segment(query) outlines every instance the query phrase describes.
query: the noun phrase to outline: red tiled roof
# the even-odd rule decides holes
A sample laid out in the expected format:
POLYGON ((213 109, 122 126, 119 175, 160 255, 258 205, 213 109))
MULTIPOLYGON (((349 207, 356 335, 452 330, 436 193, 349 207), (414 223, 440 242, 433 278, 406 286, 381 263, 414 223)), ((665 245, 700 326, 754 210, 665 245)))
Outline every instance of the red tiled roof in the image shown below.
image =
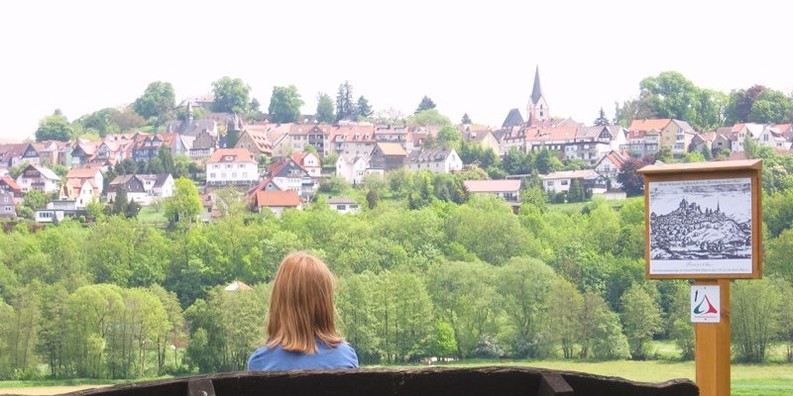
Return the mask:
POLYGON ((632 120, 630 127, 628 129, 631 131, 648 131, 654 129, 662 129, 668 125, 673 119, 639 119, 637 120, 632 120))
POLYGON ((491 192, 514 192, 520 190, 521 180, 469 180, 463 182, 465 187, 470 193, 491 192))
POLYGON ((265 206, 270 207, 298 207, 301 203, 299 195, 294 191, 288 190, 290 191, 260 191, 256 193, 256 206, 260 208, 265 206))
POLYGON ((21 191, 21 189, 13 178, 9 177, 2 177, 1 179, 0 177, 0 182, 2 182, 7 185, 11 190, 16 191, 21 191))
POLYGON ((99 171, 98 169, 94 168, 75 168, 69 170, 66 176, 66 179, 78 178, 94 178, 99 171))
POLYGON ((228 162, 238 163, 243 162, 256 163, 254 156, 246 149, 236 148, 231 149, 219 149, 213 152, 213 153, 207 163, 228 162), (226 159, 230 156, 230 160, 226 159))

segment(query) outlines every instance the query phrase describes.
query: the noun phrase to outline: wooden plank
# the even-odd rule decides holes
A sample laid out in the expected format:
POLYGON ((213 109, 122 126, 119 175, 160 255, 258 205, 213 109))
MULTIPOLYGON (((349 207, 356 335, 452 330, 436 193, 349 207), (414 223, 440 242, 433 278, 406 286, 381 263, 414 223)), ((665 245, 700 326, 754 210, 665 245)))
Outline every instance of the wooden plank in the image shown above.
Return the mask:
POLYGON ((573 396, 574 392, 571 386, 567 382, 559 373, 547 372, 541 372, 541 378, 536 395, 539 396, 573 396))
POLYGON ((725 279, 719 280, 697 280, 696 285, 720 285, 720 300, 721 310, 720 323, 699 323, 695 324, 696 332, 695 356, 696 364, 696 382, 699 388, 701 396, 730 396, 730 340, 731 336, 730 329, 730 281, 725 279))
POLYGON ((668 164, 648 165, 641 168, 636 172, 645 175, 650 175, 672 173, 678 174, 704 172, 726 172, 751 169, 761 169, 761 160, 753 160, 719 161, 696 163, 682 163, 668 164))
POLYGON ((207 379, 200 379, 194 380, 188 382, 187 396, 216 396, 213 384, 211 380, 207 379))

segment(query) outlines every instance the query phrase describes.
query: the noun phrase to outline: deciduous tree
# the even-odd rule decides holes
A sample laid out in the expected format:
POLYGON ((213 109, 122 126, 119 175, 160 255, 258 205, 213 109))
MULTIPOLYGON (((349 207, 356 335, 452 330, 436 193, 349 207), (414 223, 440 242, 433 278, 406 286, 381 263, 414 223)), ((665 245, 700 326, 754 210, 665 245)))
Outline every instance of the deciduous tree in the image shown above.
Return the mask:
POLYGON ((147 86, 142 95, 133 102, 132 107, 136 113, 146 119, 154 118, 159 120, 158 124, 165 120, 175 106, 175 95, 173 87, 170 82, 154 81, 147 86))
POLYGON ((250 87, 239 78, 232 78, 225 76, 220 79, 212 83, 212 87, 214 99, 213 106, 213 110, 219 112, 232 112, 240 114, 246 114, 250 101, 249 97, 250 91, 250 87))
POLYGON ((291 85, 287 87, 275 86, 273 89, 268 110, 271 122, 280 123, 287 123, 296 122, 300 116, 300 108, 304 103, 295 85, 291 85))
POLYGON ((334 110, 334 105, 333 101, 329 95, 319 92, 317 99, 317 106, 316 113, 317 121, 321 123, 331 123, 336 121, 336 116, 334 110))

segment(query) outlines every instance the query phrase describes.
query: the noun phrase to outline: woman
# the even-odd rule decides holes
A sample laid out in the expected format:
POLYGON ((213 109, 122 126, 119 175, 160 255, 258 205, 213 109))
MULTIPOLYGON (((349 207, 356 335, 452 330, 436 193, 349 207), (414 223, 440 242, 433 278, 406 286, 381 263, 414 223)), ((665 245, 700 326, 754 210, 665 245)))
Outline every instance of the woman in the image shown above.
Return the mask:
POLYGON ((334 318, 335 310, 333 302, 334 278, 327 266, 319 258, 299 252, 288 255, 281 264, 275 279, 271 295, 267 324, 267 331, 269 338, 264 347, 257 349, 248 360, 248 369, 253 371, 278 370, 358 368, 358 359, 354 350, 336 331, 334 318))

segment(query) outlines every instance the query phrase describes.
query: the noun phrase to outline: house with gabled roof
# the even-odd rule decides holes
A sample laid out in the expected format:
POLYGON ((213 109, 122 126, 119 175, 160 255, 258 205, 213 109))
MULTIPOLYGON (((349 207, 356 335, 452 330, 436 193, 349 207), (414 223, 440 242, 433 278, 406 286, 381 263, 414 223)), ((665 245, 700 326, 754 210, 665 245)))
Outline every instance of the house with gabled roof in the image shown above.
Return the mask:
POLYGON ((95 154, 96 150, 96 144, 79 138, 77 138, 75 142, 72 146, 71 157, 71 162, 68 166, 84 166, 88 165, 93 158, 95 154))
POLYGON ((519 193, 521 185, 521 181, 516 179, 508 179, 506 180, 467 180, 463 182, 466 189, 470 194, 487 194, 496 196, 510 202, 519 202, 519 193))
POLYGON ((267 208, 273 212, 279 218, 285 210, 290 209, 302 210, 302 202, 297 192, 290 190, 286 191, 260 191, 256 193, 254 204, 254 208, 259 212, 267 208))
POLYGON ((763 130, 757 140, 757 144, 770 147, 776 150, 784 150, 786 151, 791 149, 791 143, 780 130, 779 128, 768 124, 763 130))
POLYGON ((456 151, 452 148, 437 147, 437 148, 415 150, 409 154, 406 162, 406 166, 408 170, 416 171, 427 170, 437 173, 449 173, 461 170, 463 165, 462 161, 456 151))
POLYGON ((348 197, 330 197, 327 202, 330 209, 338 212, 342 214, 355 213, 360 212, 361 207, 359 203, 353 199, 348 197))
POLYGON ((267 139, 265 131, 250 128, 252 129, 245 129, 241 134, 237 142, 234 147, 237 148, 243 148, 258 156, 264 155, 265 156, 273 156, 273 150, 272 143, 267 139))
POLYGON ((354 156, 342 154, 338 158, 336 164, 336 176, 343 178, 349 184, 354 186, 363 183, 363 179, 366 174, 369 167, 369 158, 362 156, 354 156))
POLYGON ((485 149, 490 148, 498 156, 504 155, 501 152, 501 146, 499 141, 489 127, 482 127, 476 128, 476 126, 469 125, 465 125, 458 128, 461 131, 464 141, 470 144, 477 144, 485 149))
POLYGON ((113 202, 121 188, 124 188, 128 199, 133 201, 142 206, 146 206, 163 199, 173 196, 174 188, 174 181, 172 176, 167 173, 157 175, 151 174, 121 175, 117 176, 108 186, 107 199, 109 202, 113 202))
POLYGON ((540 175, 542 182, 543 189, 547 192, 557 193, 569 191, 574 180, 578 180, 581 184, 583 189, 594 194, 601 194, 606 192, 608 184, 607 179, 591 169, 586 170, 566 171, 552 172, 546 175, 540 175))
POLYGON ((75 201, 75 205, 79 208, 84 208, 89 203, 94 200, 98 201, 103 191, 104 179, 102 174, 97 168, 74 168, 69 170, 64 180, 60 195, 62 200, 66 200, 75 201))
POLYGON ((283 191, 295 191, 302 198, 308 200, 313 196, 317 187, 308 171, 300 165, 291 157, 281 158, 269 165, 266 171, 266 175, 283 191))
POLYGON ((239 185, 253 185, 257 184, 259 180, 258 163, 252 154, 248 150, 244 149, 235 148, 233 149, 219 149, 213 152, 206 164, 206 180, 208 186, 239 185))
POLYGON ((612 125, 608 126, 603 126, 581 127, 576 129, 575 144, 565 146, 565 159, 576 159, 584 161, 587 165, 592 166, 611 151, 617 150, 627 142, 627 130, 618 125, 612 125))
POLYGON ((594 171, 611 181, 611 186, 614 188, 620 188, 621 186, 617 181, 617 177, 623 166, 625 164, 629 157, 618 151, 610 151, 597 162, 594 167, 594 171))
POLYGON ((28 143, 14 143, 10 144, 0 145, 0 168, 10 168, 19 166, 24 163, 23 156, 29 145, 28 143))
POLYGON ((61 178, 48 168, 31 164, 26 167, 17 178, 16 181, 17 185, 21 188, 24 193, 35 190, 47 194, 59 191, 59 185, 61 178))
POLYGON ((9 176, 0 177, 0 191, 8 192, 11 193, 14 198, 22 198, 24 194, 21 188, 14 179, 9 176))
POLYGON ((218 136, 212 134, 207 131, 200 131, 193 140, 188 152, 189 157, 193 159, 204 159, 211 156, 219 146, 219 140, 218 136))
POLYGON ((381 142, 376 144, 370 156, 370 168, 383 172, 387 172, 394 169, 404 168, 407 157, 407 153, 401 145, 397 143, 385 143, 381 142))
POLYGON ((292 124, 289 131, 290 147, 295 151, 306 151, 306 146, 310 145, 314 147, 320 155, 325 156, 329 154, 332 150, 332 129, 331 125, 325 124, 292 124))
POLYGON ((377 141, 375 137, 375 128, 372 124, 366 123, 350 123, 352 124, 334 125, 331 131, 331 138, 333 151, 340 154, 357 155, 369 155, 372 151, 377 141))
POLYGON ((322 168, 320 159, 318 155, 312 152, 293 152, 291 155, 292 160, 296 163, 304 168, 312 178, 319 178, 321 175, 321 168, 322 168))
POLYGON ((16 208, 17 202, 14 197, 14 194, 8 191, 0 190, 0 219, 12 219, 16 218, 16 208))

